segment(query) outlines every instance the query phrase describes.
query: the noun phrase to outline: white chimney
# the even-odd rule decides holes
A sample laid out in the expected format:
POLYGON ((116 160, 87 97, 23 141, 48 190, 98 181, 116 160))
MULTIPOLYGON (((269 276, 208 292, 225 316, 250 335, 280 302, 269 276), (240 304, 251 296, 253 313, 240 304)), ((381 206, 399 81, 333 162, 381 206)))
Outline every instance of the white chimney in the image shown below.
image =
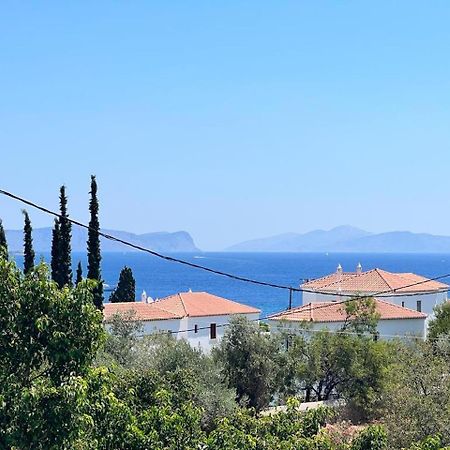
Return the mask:
POLYGON ((362 267, 361 263, 358 263, 357 267, 356 268, 356 272, 357 274, 361 274, 362 272, 362 267))
POLYGON ((146 303, 147 303, 148 296, 147 295, 145 290, 144 290, 141 295, 141 302, 146 303))
POLYGON ((336 273, 338 274, 342 274, 343 272, 343 270, 341 264, 339 264, 337 268, 337 269, 336 273))

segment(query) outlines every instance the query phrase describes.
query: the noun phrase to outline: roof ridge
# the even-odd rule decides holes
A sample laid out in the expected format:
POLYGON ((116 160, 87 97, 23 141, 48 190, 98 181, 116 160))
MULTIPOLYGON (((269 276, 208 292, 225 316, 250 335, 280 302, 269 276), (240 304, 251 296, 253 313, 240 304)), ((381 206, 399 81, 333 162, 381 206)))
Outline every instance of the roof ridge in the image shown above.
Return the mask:
MULTIPOLYGON (((179 294, 177 293, 178 294, 173 294, 156 300, 149 304, 152 304, 159 309, 168 312, 172 314, 177 318, 181 318, 185 316, 181 315, 180 315, 176 313, 170 308, 162 306, 158 303, 163 303, 164 301, 174 297, 176 298, 179 294)), ((186 316, 186 310, 184 307, 183 301, 182 303, 186 316)))
POLYGON ((374 270, 381 278, 388 288, 394 292, 395 292, 396 288, 390 285, 383 275, 382 272, 391 274, 392 275, 396 275, 390 272, 382 270, 384 269, 375 268, 374 270))
POLYGON ((178 293, 178 297, 180 298, 183 309, 184 309, 185 315, 186 316, 188 317, 189 315, 181 293, 178 293))
MULTIPOLYGON (((337 273, 333 272, 335 273, 328 274, 318 278, 314 278, 302 284, 302 286, 304 286, 310 283, 313 283, 318 281, 328 279, 326 278, 331 278, 337 273)), ((343 272, 343 274, 348 274, 352 272, 350 272, 343 272)))
MULTIPOLYGON (((376 269, 371 269, 369 270, 361 273, 353 272, 342 272, 348 276, 345 281, 359 277, 364 276, 369 273, 374 271, 376 269)), ((328 287, 333 286, 340 283, 345 280, 339 279, 337 280, 316 289, 321 290, 328 287)), ((333 274, 335 273, 328 275, 330 277, 336 274, 333 274)))

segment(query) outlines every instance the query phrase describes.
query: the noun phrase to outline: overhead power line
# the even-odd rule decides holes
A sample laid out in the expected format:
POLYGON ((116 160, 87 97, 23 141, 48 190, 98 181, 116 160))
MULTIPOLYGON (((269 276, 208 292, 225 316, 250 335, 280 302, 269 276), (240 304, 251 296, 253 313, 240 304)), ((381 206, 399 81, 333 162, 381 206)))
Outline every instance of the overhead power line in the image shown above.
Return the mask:
MULTIPOLYGON (((163 254, 142 246, 133 243, 104 232, 100 231, 97 233, 104 238, 114 242, 120 243, 128 247, 147 253, 164 260, 207 272, 239 281, 262 286, 289 291, 290 296, 295 292, 319 293, 325 296, 341 297, 346 299, 337 303, 343 303, 352 298, 361 298, 368 297, 358 294, 351 294, 327 292, 322 292, 311 289, 290 286, 269 282, 253 279, 218 270, 175 257, 163 254)), ((383 296, 383 294, 396 293, 397 296, 406 296, 421 295, 421 292, 415 293, 398 293, 397 291, 427 283, 431 281, 436 281, 441 279, 450 277, 450 273, 428 279, 422 280, 400 288, 381 291, 369 296, 383 296)), ((60 214, 56 212, 8 191, 0 189, 0 193, 10 198, 50 215, 61 218, 60 214)), ((71 223, 80 227, 98 232, 80 221, 69 218, 64 218, 71 223)), ((321 305, 321 307, 326 307, 329 305, 321 305)), ((331 303, 336 305, 336 302, 331 303)))

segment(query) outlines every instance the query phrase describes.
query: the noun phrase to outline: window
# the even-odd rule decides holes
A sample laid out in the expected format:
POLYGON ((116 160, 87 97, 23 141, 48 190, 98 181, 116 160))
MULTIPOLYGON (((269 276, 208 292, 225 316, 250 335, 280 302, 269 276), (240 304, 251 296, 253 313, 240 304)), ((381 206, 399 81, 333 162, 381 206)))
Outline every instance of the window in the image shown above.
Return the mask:
POLYGON ((422 311, 422 307, 421 300, 417 300, 417 311, 420 312, 422 311))
POLYGON ((211 323, 210 326, 210 339, 216 339, 217 334, 216 333, 217 330, 216 329, 217 327, 215 323, 211 323))
POLYGON ((196 323, 194 326, 194 333, 197 334, 198 332, 198 326, 196 323))
POLYGON ((402 300, 401 305, 404 309, 405 305, 405 302, 403 301, 402 300))

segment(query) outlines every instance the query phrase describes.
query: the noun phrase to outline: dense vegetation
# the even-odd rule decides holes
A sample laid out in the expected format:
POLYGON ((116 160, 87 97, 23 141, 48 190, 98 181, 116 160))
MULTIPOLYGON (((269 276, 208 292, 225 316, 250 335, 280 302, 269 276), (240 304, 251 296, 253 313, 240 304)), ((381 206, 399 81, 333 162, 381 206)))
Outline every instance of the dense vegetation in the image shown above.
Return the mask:
MULTIPOLYGON (((383 342, 375 339, 378 318, 372 298, 349 300, 345 305, 347 319, 340 333, 324 331, 309 333, 270 332, 266 324, 257 324, 238 317, 233 320, 220 344, 208 355, 171 335, 162 334, 140 337, 141 325, 129 314, 112 317, 106 333, 102 321, 103 290, 101 277, 97 185, 94 175, 91 179, 90 220, 87 246, 88 254, 87 279, 83 279, 81 262, 77 268, 74 288, 72 284, 71 251, 71 225, 68 217, 65 187, 60 189, 60 213, 53 230, 51 271, 42 263, 35 267, 31 220, 24 211, 24 271, 19 270, 8 257, 6 237, 0 219, 0 449, 128 450, 180 450, 185 449, 304 450, 439 450, 450 444, 450 310, 449 303, 437 306, 427 342, 415 340, 383 342), (328 406, 301 412, 299 402, 335 401, 328 406)), ((124 267, 110 301, 134 301, 135 283, 131 269, 124 267)))
POLYGON ((113 303, 120 302, 134 302, 136 298, 136 285, 134 277, 131 268, 125 266, 121 271, 119 277, 118 285, 112 292, 110 296, 109 301, 113 303))
POLYGON ((211 355, 207 355, 168 335, 155 335, 138 339, 139 323, 116 316, 111 322, 109 335, 104 332, 101 312, 94 306, 93 281, 85 280, 72 287, 59 288, 50 278, 47 267, 41 263, 25 275, 3 254, 0 263, 0 448, 21 449, 248 449, 318 449, 340 450, 387 449, 439 449, 449 442, 449 347, 445 338, 420 345, 376 342, 364 335, 317 333, 310 339, 268 333, 253 323, 238 318, 230 326, 221 344, 211 355), (321 408, 301 413, 297 402, 307 396, 311 399, 339 397, 345 406, 332 409, 321 408), (261 414, 270 404, 286 404, 286 410, 272 415, 261 414), (350 426, 349 418, 360 423, 359 427, 350 426))

